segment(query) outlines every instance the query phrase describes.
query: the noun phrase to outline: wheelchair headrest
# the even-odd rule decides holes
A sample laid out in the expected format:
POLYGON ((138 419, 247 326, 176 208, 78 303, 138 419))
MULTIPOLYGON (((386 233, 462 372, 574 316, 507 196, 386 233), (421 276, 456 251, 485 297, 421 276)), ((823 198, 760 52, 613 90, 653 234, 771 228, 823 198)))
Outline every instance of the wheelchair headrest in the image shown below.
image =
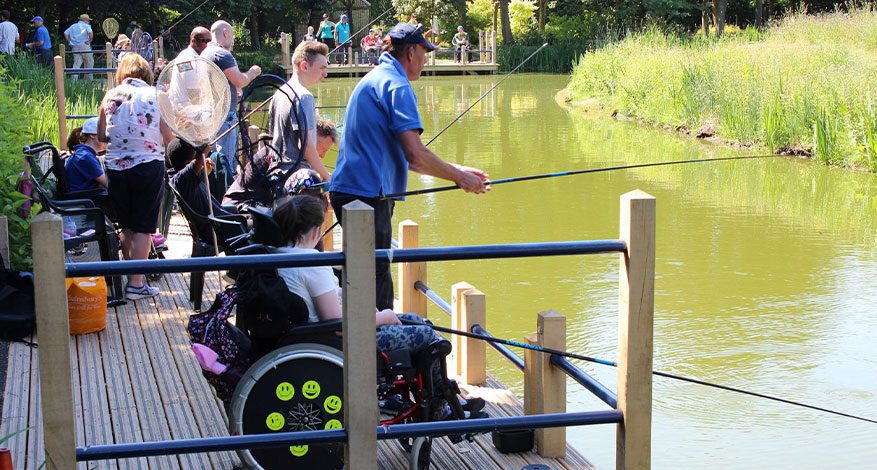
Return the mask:
POLYGON ((252 215, 253 223, 253 234, 250 239, 251 243, 277 247, 282 246, 282 240, 280 227, 273 218, 269 210, 259 207, 251 206, 246 210, 252 215))

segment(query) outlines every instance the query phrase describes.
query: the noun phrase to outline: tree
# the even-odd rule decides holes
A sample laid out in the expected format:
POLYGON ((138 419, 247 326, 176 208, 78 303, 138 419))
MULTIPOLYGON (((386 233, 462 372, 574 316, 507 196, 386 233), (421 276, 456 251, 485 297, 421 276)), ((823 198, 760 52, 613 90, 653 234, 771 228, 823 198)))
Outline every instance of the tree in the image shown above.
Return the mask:
POLYGON ((727 7, 727 0, 712 0, 712 6, 713 22, 715 29, 715 33, 717 37, 721 37, 723 35, 725 24, 725 18, 727 7))
POLYGON ((500 19, 502 31, 502 45, 510 45, 514 41, 511 28, 511 22, 509 12, 509 0, 498 0, 500 13, 500 19))

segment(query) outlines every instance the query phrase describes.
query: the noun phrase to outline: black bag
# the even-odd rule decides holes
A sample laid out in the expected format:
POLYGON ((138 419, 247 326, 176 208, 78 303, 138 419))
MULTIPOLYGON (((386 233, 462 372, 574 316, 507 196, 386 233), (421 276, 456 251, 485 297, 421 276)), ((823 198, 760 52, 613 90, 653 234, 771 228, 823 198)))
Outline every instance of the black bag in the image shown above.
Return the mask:
POLYGON ((236 286, 239 294, 237 304, 237 324, 254 339, 275 339, 286 332, 292 326, 307 323, 308 319, 308 309, 303 299, 289 291, 284 281, 274 268, 269 270, 249 270, 241 272, 238 276, 236 286))
POLYGON ((35 299, 33 278, 31 274, 7 269, 0 267, 0 338, 18 342, 35 331, 35 299))

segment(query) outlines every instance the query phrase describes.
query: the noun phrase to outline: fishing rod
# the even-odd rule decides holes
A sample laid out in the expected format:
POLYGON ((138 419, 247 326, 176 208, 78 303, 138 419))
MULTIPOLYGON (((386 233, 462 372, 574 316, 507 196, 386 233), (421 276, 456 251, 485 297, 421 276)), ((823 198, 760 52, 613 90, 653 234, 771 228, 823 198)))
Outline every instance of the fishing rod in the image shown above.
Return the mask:
MULTIPOLYGON (((375 18, 362 28, 351 35, 350 38, 351 39, 373 24, 379 19, 395 8, 396 7, 392 6, 386 10, 375 18)), ((329 52, 329 56, 344 45, 349 43, 345 42, 336 46, 336 47, 329 52)), ((348 42, 351 44, 352 46, 352 42, 348 42)))
POLYGON ((540 47, 526 58, 517 66, 509 72, 499 81, 484 93, 459 115, 426 143, 425 146, 429 146, 434 141, 443 133, 455 123, 461 119, 464 115, 507 79, 519 69, 533 57, 546 47, 549 46, 547 42, 540 47))
POLYGON ((158 34, 161 36, 165 36, 170 33, 172 29, 189 16, 199 9, 211 0, 204 0, 204 1, 187 13, 187 14, 180 18, 170 26, 163 30, 158 34))
MULTIPOLYGON (((493 185, 558 177, 592 173, 640 168, 706 162, 724 161, 778 157, 785 157, 788 155, 773 154, 765 155, 726 157, 659 162, 585 169, 507 178, 484 182, 485 185, 493 185)), ((396 198, 417 195, 460 189, 458 185, 451 185, 417 190, 380 196, 383 199, 396 198)))
MULTIPOLYGON (((683 376, 653 370, 652 374, 658 376, 700 385, 739 393, 823 412, 876 424, 877 420, 850 414, 817 406, 760 393, 683 376)), ((435 330, 442 332, 481 340, 535 351, 584 361, 614 367, 619 365, 615 362, 555 349, 484 335, 452 329, 430 324, 426 324, 435 330)), ((400 319, 404 324, 423 326, 423 323, 413 322, 400 319)), ((478 325, 473 325, 473 329, 478 325)))

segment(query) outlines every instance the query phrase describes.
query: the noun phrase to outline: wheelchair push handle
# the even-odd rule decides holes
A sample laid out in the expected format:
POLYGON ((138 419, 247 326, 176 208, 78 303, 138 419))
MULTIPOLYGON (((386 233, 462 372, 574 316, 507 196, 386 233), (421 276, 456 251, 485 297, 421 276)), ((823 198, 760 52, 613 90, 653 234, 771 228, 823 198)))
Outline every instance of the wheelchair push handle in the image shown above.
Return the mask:
POLYGON ((46 141, 43 141, 32 144, 23 147, 23 153, 30 155, 35 155, 47 149, 51 149, 54 157, 60 156, 57 148, 50 142, 46 141))

